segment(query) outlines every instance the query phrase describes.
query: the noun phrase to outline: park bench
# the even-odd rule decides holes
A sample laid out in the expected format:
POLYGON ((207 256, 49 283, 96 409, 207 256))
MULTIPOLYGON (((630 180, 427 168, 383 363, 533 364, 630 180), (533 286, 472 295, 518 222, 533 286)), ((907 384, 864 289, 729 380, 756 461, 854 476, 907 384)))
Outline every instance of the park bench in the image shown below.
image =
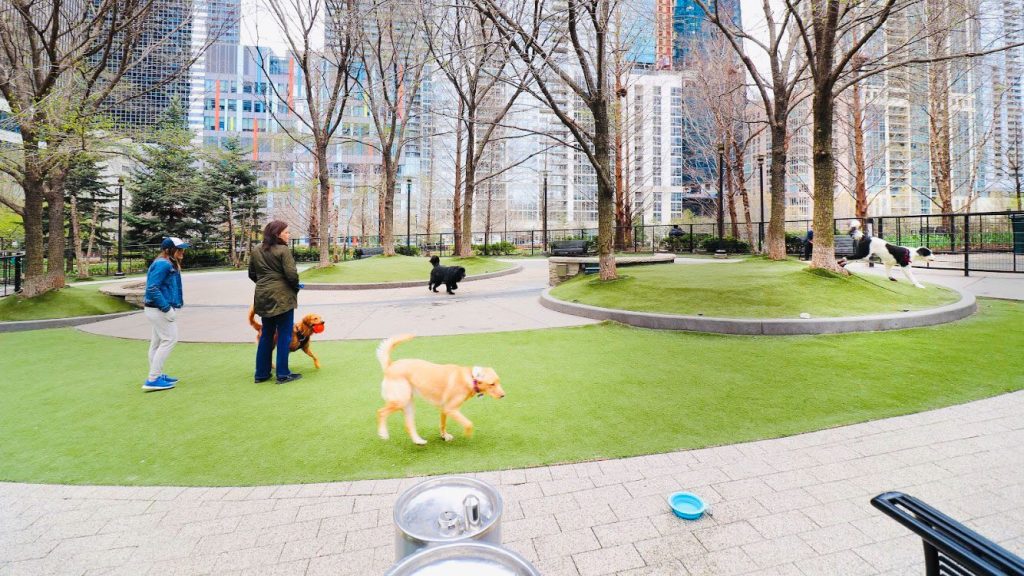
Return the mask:
POLYGON ((372 256, 376 255, 380 255, 384 252, 382 247, 368 247, 366 248, 362 248, 360 254, 359 258, 372 256))
POLYGON ((834 252, 837 257, 852 257, 855 253, 854 239, 847 235, 837 236, 834 237, 834 252))
POLYGON ((591 274, 598 273, 600 269, 599 263, 585 263, 583 270, 585 275, 591 274))
POLYGON ((550 254, 553 256, 573 256, 586 254, 586 240, 561 240, 550 242, 550 254))
POLYGON ((960 523, 916 498, 900 492, 886 492, 872 499, 871 504, 922 538, 924 546, 925 576, 938 576, 942 574, 995 576, 1000 575, 1024 575, 1024 560, 966 527, 960 523))

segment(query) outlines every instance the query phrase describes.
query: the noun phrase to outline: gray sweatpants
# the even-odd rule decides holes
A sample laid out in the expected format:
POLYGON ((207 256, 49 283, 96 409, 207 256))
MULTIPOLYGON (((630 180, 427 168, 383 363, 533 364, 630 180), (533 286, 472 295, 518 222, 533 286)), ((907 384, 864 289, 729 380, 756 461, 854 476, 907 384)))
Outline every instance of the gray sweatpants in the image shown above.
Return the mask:
POLYGON ((178 339, 178 330, 176 322, 167 321, 165 314, 157 308, 145 307, 144 314, 153 326, 152 338, 148 356, 150 365, 149 370, 148 380, 153 381, 163 373, 163 366, 178 339))

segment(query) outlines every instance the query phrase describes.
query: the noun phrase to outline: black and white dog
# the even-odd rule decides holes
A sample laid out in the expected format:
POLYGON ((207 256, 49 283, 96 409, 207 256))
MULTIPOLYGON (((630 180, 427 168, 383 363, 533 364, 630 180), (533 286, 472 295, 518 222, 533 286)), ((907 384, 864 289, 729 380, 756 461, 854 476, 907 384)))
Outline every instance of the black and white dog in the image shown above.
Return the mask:
POLYGON ((915 261, 920 262, 927 262, 934 261, 935 257, 930 249, 926 247, 911 248, 889 244, 880 238, 865 235, 858 220, 851 220, 849 233, 854 239, 856 251, 854 255, 848 259, 844 257, 837 263, 841 266, 845 266, 851 260, 870 259, 871 255, 879 258, 884 266, 889 280, 896 281, 892 272, 893 266, 899 265, 907 279, 915 286, 919 288, 926 287, 917 281, 912 272, 911 263, 915 261))
POLYGON ((457 282, 462 281, 466 274, 465 268, 460 266, 441 266, 439 257, 435 255, 430 258, 430 262, 433 267, 430 276, 430 280, 427 289, 437 292, 440 285, 444 284, 448 294, 454 294, 454 290, 458 288, 457 282))

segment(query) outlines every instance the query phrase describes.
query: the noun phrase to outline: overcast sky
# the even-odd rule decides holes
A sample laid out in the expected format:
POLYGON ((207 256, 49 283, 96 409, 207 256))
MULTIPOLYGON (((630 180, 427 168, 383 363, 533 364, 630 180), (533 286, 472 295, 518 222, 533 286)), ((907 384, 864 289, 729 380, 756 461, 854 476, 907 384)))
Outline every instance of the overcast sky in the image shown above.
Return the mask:
MULTIPOLYGON (((242 10, 241 39, 243 44, 269 47, 280 53, 286 52, 286 43, 281 32, 266 8, 265 0, 242 0, 242 10)), ((741 0, 741 5, 744 29, 753 34, 764 31, 764 23, 762 3, 757 0, 741 0)), ((747 51, 762 70, 767 69, 767 55, 757 47, 751 46, 747 51)), ((322 33, 313 37, 322 39, 322 33)))

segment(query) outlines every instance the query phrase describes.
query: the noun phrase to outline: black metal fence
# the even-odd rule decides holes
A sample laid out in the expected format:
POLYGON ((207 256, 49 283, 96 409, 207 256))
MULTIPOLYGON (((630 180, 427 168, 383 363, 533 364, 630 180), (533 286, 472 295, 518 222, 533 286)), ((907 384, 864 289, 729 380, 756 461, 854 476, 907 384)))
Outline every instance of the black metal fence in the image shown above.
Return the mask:
MULTIPOLYGON (((966 276, 971 271, 1002 272, 1024 272, 1024 211, 978 213, 872 217, 865 221, 870 233, 894 244, 913 247, 927 246, 937 255, 928 268, 962 270, 966 276)), ((635 252, 680 251, 697 253, 714 250, 718 233, 716 223, 679 224, 680 231, 672 235, 672 225, 643 225, 617 231, 617 238, 623 239, 619 249, 635 252)), ((541 230, 503 230, 490 233, 485 244, 483 232, 473 233, 474 252, 491 255, 521 254, 533 255, 546 253, 551 242, 566 240, 595 241, 597 228, 562 228, 548 230, 546 234, 541 230)), ((446 256, 454 254, 455 234, 447 232, 431 234, 394 235, 396 246, 414 246, 416 252, 446 256)), ((760 249, 767 231, 768 222, 753 222, 751 242, 747 242, 747 223, 737 223, 740 240, 725 243, 729 252, 748 252, 760 249)), ((804 237, 812 223, 810 219, 785 221, 787 253, 796 254, 801 251, 804 237)), ((332 239, 331 244, 343 247, 342 258, 350 257, 355 249, 380 247, 380 236, 351 236, 332 239)), ((297 259, 316 260, 319 256, 316 238, 295 238, 292 242, 297 259)), ((834 219, 834 233, 847 234, 850 217, 834 219)), ((726 222, 725 236, 732 236, 732 223, 726 222)))
MULTIPOLYGON (((960 270, 966 275, 973 271, 1024 273, 1024 211, 872 217, 865 222, 871 233, 897 245, 929 247, 937 256, 928 268, 960 270)), ((673 225, 642 225, 615 231, 620 250, 643 253, 666 251, 699 253, 716 249, 718 231, 715 223, 679 224, 680 231, 673 233, 673 225)), ((474 232, 472 245, 476 253, 490 255, 539 255, 548 252, 551 242, 566 240, 597 241, 597 228, 560 228, 544 230, 503 230, 490 233, 474 232)), ((449 256, 454 254, 455 236, 452 232, 429 234, 395 235, 396 247, 410 246, 413 252, 449 256)), ((185 267, 191 269, 230 266, 233 262, 226 242, 195 243, 186 253, 185 267)), ((13 250, 11 239, 3 239, 6 250, 0 248, 0 297, 18 291, 23 273, 23 252, 13 250)), ((120 259, 120 270, 125 275, 144 273, 160 249, 158 245, 125 244, 120 259)), ((379 235, 335 237, 329 241, 334 258, 344 260, 357 257, 364 248, 380 248, 379 235)), ((118 252, 115 246, 103 246, 88 257, 90 277, 116 276, 118 272, 118 252)), ((793 254, 800 252, 804 235, 811 225, 811 220, 792 220, 785 223, 787 251, 793 254)), ((724 248, 731 252, 747 252, 759 249, 767 230, 767 222, 753 222, 751 243, 743 240, 727 242, 724 248)), ((297 238, 292 240, 292 251, 297 261, 317 261, 319 257, 318 238, 297 238)), ((850 218, 836 218, 834 222, 834 233, 846 234, 850 218)), ((73 251, 66 253, 69 275, 78 271, 73 251)), ((748 239, 746 223, 736 223, 741 239, 748 239)), ((247 247, 237 245, 238 261, 245 261, 247 247)), ((725 236, 731 236, 732 224, 727 221, 725 236)))
POLYGON ((24 253, 17 251, 0 251, 0 296, 5 296, 20 292, 23 278, 24 253))

